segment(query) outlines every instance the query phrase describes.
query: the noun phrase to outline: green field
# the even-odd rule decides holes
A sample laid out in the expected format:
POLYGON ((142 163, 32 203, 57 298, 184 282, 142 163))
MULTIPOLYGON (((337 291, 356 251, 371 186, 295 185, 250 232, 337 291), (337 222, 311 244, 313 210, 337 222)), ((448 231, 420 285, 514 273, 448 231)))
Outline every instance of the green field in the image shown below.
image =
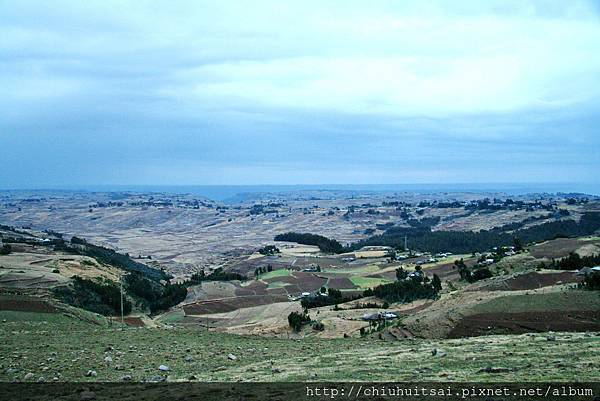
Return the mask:
POLYGON ((287 269, 279 269, 277 270, 273 270, 273 271, 262 274, 259 277, 259 279, 269 279, 279 277, 284 277, 289 276, 291 275, 291 271, 287 269))
POLYGON ((352 283, 359 287, 363 289, 375 287, 384 284, 392 282, 386 279, 381 278, 367 277, 358 276, 354 276, 349 278, 352 282, 352 283))
POLYGON ((18 312, 0 312, 1 359, 0 381, 22 380, 28 372, 33 382, 42 377, 49 381, 56 377, 60 381, 120 381, 124 375, 131 375, 134 382, 160 376, 173 380, 228 381, 302 381, 307 380, 334 381, 338 380, 391 381, 509 381, 596 380, 600 361, 600 336, 580 333, 558 333, 554 342, 548 343, 544 334, 509 336, 494 336, 452 340, 381 341, 376 338, 346 338, 330 339, 306 338, 296 341, 286 339, 240 336, 182 328, 167 329, 149 328, 113 329, 90 324, 58 314, 37 314, 18 312), (491 374, 481 371, 487 367, 510 368, 500 373, 491 374), (434 348, 443 350, 447 356, 441 357, 431 355, 434 348), (88 378, 85 374, 89 370, 96 370, 97 376, 88 378), (171 369, 162 373, 158 368, 162 363, 171 369), (560 361, 561 369, 556 368, 556 361, 560 361), (232 353, 236 360, 227 359, 232 353))

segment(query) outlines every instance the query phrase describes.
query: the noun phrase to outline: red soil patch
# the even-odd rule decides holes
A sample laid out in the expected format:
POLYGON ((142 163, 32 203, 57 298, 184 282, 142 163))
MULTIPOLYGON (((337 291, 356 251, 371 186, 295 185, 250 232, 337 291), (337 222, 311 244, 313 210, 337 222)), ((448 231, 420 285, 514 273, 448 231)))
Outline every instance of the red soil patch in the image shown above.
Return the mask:
POLYGON ((263 295, 267 295, 267 291, 268 285, 260 281, 252 281, 249 285, 242 287, 237 287, 235 290, 235 295, 238 296, 263 295))
MULTIPOLYGON (((444 263, 446 264, 441 264, 434 267, 428 268, 423 269, 426 274, 430 276, 434 274, 438 275, 441 280, 448 281, 456 281, 460 280, 460 275, 457 268, 455 267, 454 263, 444 263)), ((477 262, 473 261, 466 261, 465 264, 469 267, 471 267, 477 262)))
POLYGON ((327 283, 327 278, 319 277, 311 273, 299 272, 295 272, 291 275, 297 280, 293 283, 296 284, 304 291, 314 291, 319 289, 327 283))
POLYGON ((186 315, 191 315, 208 314, 228 312, 243 308, 256 306, 279 302, 284 302, 288 300, 287 296, 283 295, 261 295, 259 296, 252 295, 248 296, 243 296, 226 298, 215 300, 206 300, 183 306, 183 309, 186 315))
POLYGON ((449 334, 448 338, 457 338, 495 334, 519 334, 531 332, 562 331, 573 331, 577 332, 590 331, 600 331, 600 311, 549 311, 547 312, 503 313, 485 313, 472 315, 462 318, 449 334))
POLYGON ((2 297, 0 297, 0 310, 18 311, 25 312, 52 313, 58 313, 59 311, 52 305, 46 301, 39 299, 28 298, 14 299, 5 299, 2 297))
POLYGON ((327 282, 327 284, 329 288, 340 289, 355 289, 358 287, 348 278, 342 277, 339 277, 335 278, 330 278, 327 282))
POLYGON ((466 289, 467 291, 472 290, 478 291, 482 290, 491 291, 496 291, 500 290, 505 291, 511 291, 535 289, 561 284, 578 283, 582 281, 582 277, 574 274, 575 273, 564 271, 566 272, 548 273, 544 273, 530 272, 522 274, 500 281, 492 282, 482 286, 476 285, 466 289))
POLYGON ((143 321, 140 317, 126 317, 125 316, 124 321, 128 326, 139 327, 145 327, 145 323, 143 321))

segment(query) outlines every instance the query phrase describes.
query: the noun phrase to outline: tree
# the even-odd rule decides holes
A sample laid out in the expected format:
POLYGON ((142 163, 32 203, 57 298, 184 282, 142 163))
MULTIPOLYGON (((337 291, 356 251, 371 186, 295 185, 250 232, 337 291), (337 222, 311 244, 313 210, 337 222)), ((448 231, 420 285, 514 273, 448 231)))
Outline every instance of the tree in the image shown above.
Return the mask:
POLYGON ((398 267, 400 268, 396 269, 396 278, 398 281, 406 279, 408 276, 408 272, 402 267, 398 267))
POLYGON ((438 275, 437 274, 433 274, 432 284, 431 282, 431 284, 434 289, 437 292, 435 293, 439 293, 440 290, 441 292, 442 286, 441 281, 438 275))

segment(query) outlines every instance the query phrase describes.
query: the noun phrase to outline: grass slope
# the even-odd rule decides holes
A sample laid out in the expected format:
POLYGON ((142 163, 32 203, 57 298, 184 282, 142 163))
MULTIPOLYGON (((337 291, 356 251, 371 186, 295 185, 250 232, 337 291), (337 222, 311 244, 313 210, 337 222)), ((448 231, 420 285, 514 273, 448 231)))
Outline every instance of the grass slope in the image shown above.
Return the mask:
POLYGON ((241 336, 187 329, 130 328, 123 330, 92 325, 60 314, 30 317, 20 312, 0 312, 0 365, 0 381, 22 380, 27 373, 32 373, 32 382, 43 376, 46 380, 75 381, 118 381, 125 375, 131 375, 135 382, 155 376, 167 377, 171 380, 189 380, 214 381, 363 380, 412 381, 421 380, 444 381, 510 381, 595 380, 600 359, 600 338, 597 334, 561 333, 556 335, 556 341, 548 342, 545 335, 495 336, 455 340, 417 340, 390 342, 369 338, 328 339, 306 338, 299 341, 283 339, 241 336), (488 366, 508 368, 505 372, 493 374, 480 371, 488 366), (431 355, 434 348, 445 350, 445 357, 431 355), (159 372, 158 367, 162 364, 169 366, 170 372, 159 372), (84 376, 90 368, 98 372, 96 377, 84 376), (236 360, 227 359, 229 354, 236 355, 236 360), (109 355, 113 361, 104 361, 109 355))

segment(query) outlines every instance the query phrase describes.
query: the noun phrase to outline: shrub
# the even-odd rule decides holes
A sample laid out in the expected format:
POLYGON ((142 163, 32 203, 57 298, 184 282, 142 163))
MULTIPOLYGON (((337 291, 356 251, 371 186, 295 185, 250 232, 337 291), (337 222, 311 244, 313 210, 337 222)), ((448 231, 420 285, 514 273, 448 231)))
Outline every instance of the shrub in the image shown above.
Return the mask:
POLYGON ((12 247, 8 244, 4 244, 0 249, 0 255, 9 255, 12 251, 12 247))
POLYGON ((301 313, 297 312, 291 312, 288 316, 288 321, 289 325, 293 330, 297 332, 301 329, 303 325, 310 322, 311 320, 310 316, 305 312, 301 313))

